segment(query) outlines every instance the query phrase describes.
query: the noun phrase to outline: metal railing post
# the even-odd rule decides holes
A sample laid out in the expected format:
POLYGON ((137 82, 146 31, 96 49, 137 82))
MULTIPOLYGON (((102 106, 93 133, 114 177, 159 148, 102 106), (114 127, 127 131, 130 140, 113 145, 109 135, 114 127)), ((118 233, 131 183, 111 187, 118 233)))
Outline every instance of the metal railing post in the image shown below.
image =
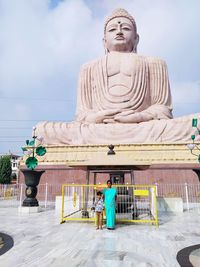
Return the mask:
POLYGON ((21 184, 20 187, 20 193, 19 206, 21 207, 22 206, 22 202, 23 188, 23 184, 21 184))
POLYGON ((4 200, 6 196, 7 184, 4 184, 3 186, 4 190, 3 188, 4 194, 4 200))
POLYGON ((187 209, 189 212, 189 204, 188 191, 188 186, 186 182, 185 185, 185 189, 186 201, 187 209))
POLYGON ((45 186, 45 210, 47 208, 48 194, 48 183, 46 183, 45 186))
POLYGON ((156 198, 158 195, 158 183, 155 183, 156 193, 155 191, 156 194, 156 198))

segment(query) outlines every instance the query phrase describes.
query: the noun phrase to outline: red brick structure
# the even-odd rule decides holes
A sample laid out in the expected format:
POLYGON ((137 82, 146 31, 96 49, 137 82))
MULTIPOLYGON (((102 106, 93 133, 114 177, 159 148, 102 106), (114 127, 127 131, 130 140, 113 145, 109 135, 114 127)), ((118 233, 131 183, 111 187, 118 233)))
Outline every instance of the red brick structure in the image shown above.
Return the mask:
MULTIPOLYGON (((109 178, 109 172, 115 170, 115 173, 117 173, 124 170, 125 174, 125 183, 131 183, 131 179, 130 170, 133 169, 134 183, 137 184, 153 184, 157 183, 172 184, 187 183, 191 184, 195 183, 199 183, 199 178, 197 174, 198 172, 200 176, 200 164, 191 164, 181 165, 176 164, 172 165, 158 165, 142 167, 138 168, 134 166, 127 166, 122 168, 113 166, 114 167, 105 168, 93 167, 90 172, 89 179, 89 183, 94 184, 94 172, 97 172, 96 177, 96 183, 105 183, 109 178)), ((47 166, 38 167, 37 170, 45 170, 45 173, 42 175, 40 183, 42 184, 46 183, 53 184, 62 184, 66 183, 85 184, 87 175, 87 167, 68 167, 64 165, 45 165, 47 166)), ((19 183, 24 183, 24 178, 22 173, 20 171, 19 183)))

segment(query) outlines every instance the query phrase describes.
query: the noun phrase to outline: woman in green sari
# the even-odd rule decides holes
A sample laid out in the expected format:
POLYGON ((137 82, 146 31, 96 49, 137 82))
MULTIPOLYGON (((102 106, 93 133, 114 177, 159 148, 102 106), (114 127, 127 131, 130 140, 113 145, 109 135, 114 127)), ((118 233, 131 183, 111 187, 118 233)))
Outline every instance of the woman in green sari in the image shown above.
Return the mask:
POLYGON ((112 230, 110 229, 115 229, 115 210, 116 206, 117 190, 114 188, 112 188, 112 184, 111 180, 108 180, 107 183, 107 189, 106 187, 103 191, 105 205, 106 215, 106 223, 107 229, 112 230))

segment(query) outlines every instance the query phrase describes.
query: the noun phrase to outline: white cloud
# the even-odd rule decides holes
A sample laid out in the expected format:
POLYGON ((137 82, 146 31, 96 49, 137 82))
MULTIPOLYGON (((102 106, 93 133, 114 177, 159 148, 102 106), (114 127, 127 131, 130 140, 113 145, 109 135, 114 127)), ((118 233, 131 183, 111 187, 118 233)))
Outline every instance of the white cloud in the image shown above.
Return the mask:
POLYGON ((175 117, 181 116, 189 114, 199 113, 200 111, 199 105, 200 101, 200 81, 191 82, 187 81, 189 82, 179 82, 173 83, 171 84, 172 88, 172 96, 174 109, 174 113, 173 111, 175 117))
POLYGON ((172 89, 174 103, 187 103, 200 104, 200 81, 191 82, 187 81, 189 82, 184 82, 174 83, 172 84, 173 88, 173 91, 172 89))
POLYGON ((29 119, 30 115, 30 107, 26 104, 24 104, 16 103, 14 109, 15 118, 18 119, 19 119, 23 118, 24 120, 29 119))
POLYGON ((93 38, 96 34, 99 27, 98 22, 92 19, 91 12, 84 3, 83 1, 66 1, 62 2, 54 9, 49 9, 48 2, 39 0, 35 1, 11 1, 1 1, 2 12, 3 14, 0 18, 0 23, 1 41, 0 58, 1 56, 0 69, 1 73, 0 77, 1 89, 5 95, 12 93, 21 95, 25 93, 32 95, 40 91, 40 94, 44 95, 48 93, 50 88, 45 88, 46 83, 53 78, 57 81, 58 76, 66 82, 70 77, 74 70, 79 71, 77 69, 84 59, 96 53, 99 48, 93 38), (87 44, 90 39, 90 45, 87 44))

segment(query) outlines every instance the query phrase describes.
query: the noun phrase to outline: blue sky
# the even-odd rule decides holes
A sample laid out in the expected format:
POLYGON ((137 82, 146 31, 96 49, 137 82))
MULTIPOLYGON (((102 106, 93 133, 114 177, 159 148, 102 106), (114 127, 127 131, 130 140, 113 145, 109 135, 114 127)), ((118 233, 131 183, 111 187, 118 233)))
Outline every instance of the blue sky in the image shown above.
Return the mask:
POLYGON ((6 153, 10 151, 14 153, 20 153, 20 147, 31 134, 32 127, 40 120, 59 121, 73 121, 76 104, 76 94, 79 69, 82 64, 94 58, 101 57, 104 53, 102 42, 104 18, 115 8, 122 7, 126 9, 135 17, 140 37, 138 52, 140 54, 162 58, 167 62, 171 87, 175 117, 200 112, 200 55, 199 51, 200 43, 200 18, 199 14, 200 6, 200 1, 196 0, 150 0, 115 0, 111 1, 101 0, 97 1, 93 0, 51 0, 0 0, 0 138, 0 153, 6 153))

